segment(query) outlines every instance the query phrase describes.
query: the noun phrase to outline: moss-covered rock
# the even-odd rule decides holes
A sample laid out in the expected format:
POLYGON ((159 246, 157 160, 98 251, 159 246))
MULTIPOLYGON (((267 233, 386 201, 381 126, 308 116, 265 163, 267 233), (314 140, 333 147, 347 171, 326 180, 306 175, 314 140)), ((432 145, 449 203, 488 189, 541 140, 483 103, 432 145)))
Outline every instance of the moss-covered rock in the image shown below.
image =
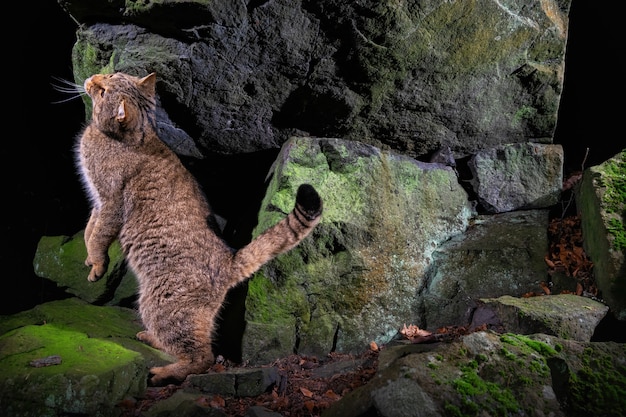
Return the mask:
POLYGON ((63 7, 80 23, 73 55, 75 79, 79 83, 95 72, 128 71, 138 76, 157 71, 159 102, 175 124, 171 144, 193 142, 203 152, 231 153, 255 151, 280 147, 296 131, 318 136, 346 138, 396 150, 412 157, 423 156, 446 144, 463 153, 507 143, 533 142, 550 143, 555 129, 562 84, 570 1, 488 2, 474 0, 402 2, 387 0, 354 3, 341 0, 252 2, 212 1, 154 1, 150 2, 62 0, 63 7))
POLYGON ((43 236, 39 241, 33 262, 34 270, 37 275, 52 281, 69 293, 75 295, 92 304, 105 305, 127 305, 136 298, 137 286, 136 276, 127 267, 119 244, 116 240, 110 247, 108 252, 110 259, 108 270, 102 278, 96 282, 88 281, 89 268, 85 264, 87 253, 82 230, 73 236, 43 236))
POLYGON ((402 323, 416 320, 417 293, 424 283, 424 275, 434 248, 449 237, 464 230, 472 213, 465 191, 459 185, 453 170, 442 165, 422 163, 406 157, 401 157, 358 142, 333 139, 292 138, 286 143, 277 159, 254 234, 258 234, 279 220, 292 209, 296 189, 300 183, 309 182, 317 188, 324 201, 323 219, 311 236, 290 252, 280 256, 255 275, 249 283, 246 305, 246 333, 244 337, 244 359, 265 362, 296 350, 303 353, 322 354, 334 349, 359 352, 373 339, 382 345, 393 337, 402 323))
POLYGON ((496 298, 480 300, 493 309, 507 331, 524 334, 543 333, 557 336, 562 338, 586 342, 591 340, 596 328, 600 322, 607 314, 609 307, 595 300, 571 294, 556 295, 521 298, 514 297, 506 295, 496 298))
POLYGON ((626 411, 626 369, 624 344, 572 341, 539 333, 527 336, 511 333, 476 332, 462 337, 459 341, 447 344, 430 345, 395 342, 380 352, 378 374, 366 385, 349 393, 323 413, 323 417, 356 417, 378 412, 382 415, 466 416, 505 416, 516 415, 565 417, 570 416, 603 415, 614 417, 623 415, 626 411), (413 413, 414 408, 403 408, 407 405, 417 406, 416 397, 425 405, 413 413), (400 409, 403 413, 393 414, 400 409))
POLYGON ((127 396, 138 395, 146 388, 149 366, 166 363, 170 358, 136 340, 135 335, 141 328, 133 310, 117 307, 103 307, 90 305, 76 298, 72 298, 43 304, 15 315, 0 317, 0 408, 4 415, 19 417, 64 415, 69 414, 103 416, 120 415, 116 405, 127 396))
POLYGON ((607 303, 617 318, 626 321, 626 149, 600 165, 588 168, 584 171, 583 178, 576 192, 576 202, 581 218, 581 225, 583 233, 585 251, 594 264, 594 272, 595 280, 601 296, 607 303))

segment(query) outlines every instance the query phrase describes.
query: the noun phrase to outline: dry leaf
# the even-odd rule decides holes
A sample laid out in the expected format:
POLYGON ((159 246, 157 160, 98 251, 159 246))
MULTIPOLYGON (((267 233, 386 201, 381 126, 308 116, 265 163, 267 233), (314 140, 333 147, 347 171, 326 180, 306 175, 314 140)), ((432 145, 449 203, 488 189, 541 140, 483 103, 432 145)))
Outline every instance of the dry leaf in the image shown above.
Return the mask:
POLYGON ((306 407, 309 412, 312 412, 315 406, 315 405, 314 401, 309 400, 304 402, 304 406, 306 407))
POLYGON ((414 325, 410 325, 407 327, 405 323, 402 330, 401 328, 400 332, 405 338, 409 339, 413 339, 419 337, 423 337, 430 336, 432 333, 428 331, 420 329, 418 326, 414 325))
POLYGON ((303 395, 310 398, 314 395, 313 394, 311 391, 304 387, 301 387, 300 390, 303 395))
POLYGON ((215 395, 211 400, 209 403, 209 405, 213 408, 223 408, 225 405, 225 399, 218 395, 215 395))
POLYGON ((333 391, 331 390, 327 390, 324 394, 324 396, 333 400, 338 400, 342 397, 333 391))
POLYGON ((371 341, 370 344, 370 350, 374 351, 378 351, 379 349, 379 348, 375 341, 371 341))

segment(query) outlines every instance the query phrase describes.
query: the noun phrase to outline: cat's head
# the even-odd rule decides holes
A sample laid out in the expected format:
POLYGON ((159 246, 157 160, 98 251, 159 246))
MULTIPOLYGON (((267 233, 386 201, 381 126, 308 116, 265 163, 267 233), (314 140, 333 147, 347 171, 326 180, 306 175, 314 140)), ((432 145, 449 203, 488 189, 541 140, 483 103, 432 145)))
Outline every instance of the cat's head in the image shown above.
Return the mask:
POLYGON ((85 90, 92 100, 93 105, 92 120, 100 130, 117 139, 123 140, 133 133, 143 131, 148 125, 154 128, 155 124, 155 90, 156 74, 152 73, 142 78, 118 72, 113 74, 96 74, 85 80, 84 85, 85 90))

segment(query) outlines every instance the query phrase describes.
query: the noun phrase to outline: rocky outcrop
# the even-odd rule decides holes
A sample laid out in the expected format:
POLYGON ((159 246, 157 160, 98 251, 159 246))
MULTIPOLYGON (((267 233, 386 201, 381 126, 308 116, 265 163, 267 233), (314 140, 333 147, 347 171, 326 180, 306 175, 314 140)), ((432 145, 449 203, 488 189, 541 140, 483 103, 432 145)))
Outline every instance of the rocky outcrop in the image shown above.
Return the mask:
POLYGON ((626 321, 626 149, 602 164, 586 169, 576 194, 576 204, 581 216, 585 250, 594 264, 594 273, 596 282, 603 298, 621 321, 626 321))
MULTIPOLYGON (((505 332, 476 331, 449 342, 414 344, 398 337, 382 348, 378 356, 377 374, 364 386, 347 394, 324 412, 322 416, 365 416, 448 415, 455 410, 471 415, 480 408, 486 416, 526 412, 540 415, 577 416, 592 410, 599 415, 620 416, 626 411, 624 380, 626 349, 624 344, 576 340, 539 333, 524 334, 505 332)), ((137 341, 133 336, 140 328, 134 310, 112 306, 93 306, 75 297, 43 304, 17 315, 0 317, 0 411, 6 416, 21 417, 76 414, 103 417, 120 416, 125 405, 143 396, 150 366, 166 364, 171 358, 137 341)), ((156 402, 141 415, 182 417, 199 415, 226 416, 217 403, 213 404, 208 400, 217 394, 229 401, 235 397, 256 396, 293 381, 282 380, 275 366, 265 364, 260 367, 230 367, 223 371, 189 376, 184 387, 171 396, 156 402)), ((576 295, 533 297, 531 307, 528 300, 509 298, 489 300, 489 307, 496 311, 502 306, 519 305, 519 312, 495 317, 503 328, 536 329, 537 317, 556 325, 549 330, 561 334, 557 324, 565 317, 572 317, 586 330, 597 324, 604 305, 576 295)), ((318 367, 312 375, 336 375, 354 370, 361 362, 352 360, 328 368, 318 367)), ((261 407, 250 407, 246 416, 282 416, 261 407)))
POLYGON ((332 139, 292 138, 284 146, 275 163, 255 234, 261 233, 287 212, 299 183, 311 182, 324 198, 324 216, 313 235, 294 250, 270 263, 249 281, 246 303, 246 325, 243 341, 244 358, 253 362, 266 362, 294 351, 319 355, 329 351, 359 352, 372 340, 384 345, 396 333, 398 324, 416 321, 417 295, 425 283, 424 278, 435 248, 453 236, 464 231, 473 213, 466 195, 450 166, 420 162, 407 157, 385 152, 360 142, 332 139))
POLYGON ((463 337, 461 341, 444 345, 419 345, 404 343, 384 349, 380 354, 378 375, 365 386, 350 393, 324 413, 322 417, 412 416, 482 415, 487 416, 524 414, 552 416, 573 416, 584 415, 590 412, 596 415, 619 416, 626 412, 626 402, 623 397, 626 392, 623 387, 625 366, 623 360, 626 354, 624 344, 577 342, 540 334, 526 336, 513 334, 498 334, 487 332, 477 332, 463 337))
MULTIPOLYGON (((300 247, 270 263, 249 282, 245 313, 247 321, 241 343, 245 362, 260 366, 214 374, 193 375, 187 380, 194 392, 180 392, 154 407, 154 416, 202 412, 224 415, 198 399, 210 393, 234 396, 258 394, 276 385, 276 370, 266 364, 295 351, 324 357, 329 351, 364 351, 372 340, 382 347, 380 374, 365 387, 341 400, 328 413, 340 413, 402 412, 417 399, 433 415, 465 407, 527 409, 526 399, 541 400, 546 412, 565 407, 579 407, 587 397, 579 393, 588 387, 578 385, 589 370, 581 365, 588 351, 598 352, 610 367, 606 383, 615 383, 623 366, 615 355, 622 355, 623 345, 589 342, 595 328, 607 313, 608 306, 574 294, 518 298, 545 275, 546 211, 541 209, 477 216, 450 165, 415 161, 353 140, 292 138, 284 146, 273 167, 255 233, 259 233, 290 209, 296 184, 306 181, 314 184, 325 198, 325 215, 317 230, 300 247), (430 327, 467 324, 467 329, 493 329, 457 342, 405 347, 390 359, 382 353, 398 343, 400 329, 407 323, 430 327), (548 349, 529 340, 541 340, 553 348, 578 342, 569 350, 545 356, 545 363, 523 345, 548 349), (536 389, 503 382, 496 370, 505 370, 536 389), (468 384, 477 384, 486 391, 461 391, 468 384), (533 366, 544 371, 527 375, 533 366), (530 338, 521 338, 520 333, 536 334, 530 338)), ((0 366, 7 370, 0 379, 0 405, 15 416, 52 413, 90 413, 107 417, 120 411, 111 405, 141 393, 150 367, 172 359, 134 340, 134 333, 141 328, 133 310, 115 305, 132 305, 136 285, 116 245, 110 250, 111 270, 99 283, 88 283, 83 239, 80 232, 73 236, 42 237, 34 261, 36 272, 90 303, 72 298, 43 305, 18 315, 0 318, 0 366), (17 394, 28 385, 33 401, 17 394), (46 385, 50 379, 59 382, 52 389, 46 385)))
POLYGON ((456 323, 470 323, 481 298, 499 297, 505 295, 520 297, 526 293, 539 289, 539 283, 546 278, 546 267, 544 257, 548 250, 548 244, 546 231, 548 224, 548 210, 529 210, 489 215, 480 215, 475 217, 466 231, 453 237, 438 247, 433 254, 433 259, 426 278, 426 284, 419 295, 420 310, 420 327, 434 329, 456 323))
POLYGON ((392 1, 348 3, 339 0, 242 2, 223 1, 147 2, 60 0, 62 7, 80 23, 73 55, 75 79, 80 83, 93 73, 123 71, 139 75, 157 72, 162 134, 181 153, 240 153, 280 147, 292 135, 306 132, 312 135, 356 140, 416 157, 424 156, 448 144, 459 156, 503 144, 532 142, 551 143, 555 127, 562 87, 570 1, 492 2, 469 0, 450 2, 426 1, 403 3, 392 1))
POLYGON ((544 145, 529 143, 506 145, 493 148, 484 149, 477 152, 469 159, 469 167, 473 176, 471 180, 473 188, 478 196, 478 201, 485 210, 492 213, 498 213, 519 210, 549 207, 554 205, 560 200, 563 180, 563 151, 561 145, 544 145))

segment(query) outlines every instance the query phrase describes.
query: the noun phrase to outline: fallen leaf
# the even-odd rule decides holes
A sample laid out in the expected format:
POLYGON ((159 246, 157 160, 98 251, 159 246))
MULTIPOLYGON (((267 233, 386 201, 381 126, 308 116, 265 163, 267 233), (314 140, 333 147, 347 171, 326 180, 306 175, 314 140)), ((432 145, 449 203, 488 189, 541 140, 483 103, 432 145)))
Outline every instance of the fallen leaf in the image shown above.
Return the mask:
POLYGON ((217 373, 221 373, 225 371, 226 369, 224 365, 220 363, 217 363, 213 365, 211 369, 215 372, 217 373))
POLYGON ((209 403, 212 408, 223 408, 225 405, 225 399, 218 395, 216 395, 211 399, 210 403, 209 403))
POLYGON ((401 334, 406 338, 410 340, 415 338, 422 337, 430 336, 432 333, 428 331, 420 329, 418 326, 414 325, 410 325, 407 327, 405 323, 400 331, 401 334))
POLYGON ((375 351, 375 352, 379 350, 379 348, 375 341, 371 341, 370 344, 370 350, 375 351))
POLYGON ((324 394, 324 396, 333 400, 338 400, 342 397, 333 391, 331 390, 327 390, 324 394))
POLYGON ((311 396, 312 398, 313 394, 311 391, 304 387, 301 387, 300 390, 303 395, 310 398, 311 396))
POLYGON ((304 406, 306 407, 309 412, 312 412, 315 406, 315 405, 314 401, 309 400, 309 401, 304 402, 304 406))

